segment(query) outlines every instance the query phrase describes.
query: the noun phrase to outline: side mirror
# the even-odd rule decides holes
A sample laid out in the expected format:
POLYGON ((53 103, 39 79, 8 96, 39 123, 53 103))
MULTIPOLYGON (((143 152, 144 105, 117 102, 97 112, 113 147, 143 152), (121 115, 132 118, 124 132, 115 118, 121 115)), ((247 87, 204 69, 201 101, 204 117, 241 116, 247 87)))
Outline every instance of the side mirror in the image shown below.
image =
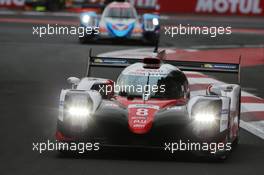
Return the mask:
POLYGON ((80 80, 79 78, 73 77, 69 77, 67 80, 68 83, 72 85, 72 89, 75 89, 78 84, 79 84, 80 80))
POLYGON ((206 94, 209 95, 221 95, 221 90, 219 86, 220 85, 210 85, 207 87, 206 94))

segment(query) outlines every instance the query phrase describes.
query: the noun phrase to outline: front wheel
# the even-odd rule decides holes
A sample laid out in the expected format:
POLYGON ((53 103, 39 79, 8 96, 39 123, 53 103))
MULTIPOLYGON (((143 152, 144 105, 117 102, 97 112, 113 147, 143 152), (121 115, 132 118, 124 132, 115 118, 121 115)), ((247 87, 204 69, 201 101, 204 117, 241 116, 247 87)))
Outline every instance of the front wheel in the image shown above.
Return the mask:
POLYGON ((154 46, 159 42, 159 38, 154 38, 156 37, 152 38, 145 38, 145 43, 149 45, 154 46))
POLYGON ((154 33, 150 32, 148 33, 144 33, 144 40, 147 44, 152 45, 156 45, 159 41, 159 34, 154 33))
POLYGON ((239 140, 240 130, 240 120, 241 116, 240 118, 241 114, 241 89, 238 97, 239 98, 238 103, 238 126, 235 140, 233 142, 232 146, 235 147, 239 144, 239 140))

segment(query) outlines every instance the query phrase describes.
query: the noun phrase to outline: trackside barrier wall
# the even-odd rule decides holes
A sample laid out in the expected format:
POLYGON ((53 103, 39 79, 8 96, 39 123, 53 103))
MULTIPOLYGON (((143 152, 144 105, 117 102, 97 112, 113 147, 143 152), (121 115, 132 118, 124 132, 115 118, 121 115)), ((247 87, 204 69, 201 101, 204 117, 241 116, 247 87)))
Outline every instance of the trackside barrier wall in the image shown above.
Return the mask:
MULTIPOLYGON (((141 9, 150 9, 155 10, 161 13, 182 14, 203 14, 224 15, 257 16, 264 16, 264 0, 128 0, 138 8, 141 9)), ((18 7, 23 8, 25 0, 0 0, 0 7, 11 7, 9 8, 18 7)))

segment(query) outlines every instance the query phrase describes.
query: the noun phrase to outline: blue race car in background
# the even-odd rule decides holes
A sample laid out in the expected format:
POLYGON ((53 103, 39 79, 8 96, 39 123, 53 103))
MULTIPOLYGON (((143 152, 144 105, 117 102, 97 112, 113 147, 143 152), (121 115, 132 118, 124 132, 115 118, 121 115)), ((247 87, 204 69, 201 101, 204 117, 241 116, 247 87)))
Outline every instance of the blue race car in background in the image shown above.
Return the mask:
POLYGON ((81 13, 80 18, 80 26, 83 27, 92 28, 91 34, 86 33, 83 37, 79 37, 80 42, 83 43, 100 39, 117 39, 121 40, 125 39, 134 40, 140 40, 146 43, 155 45, 159 40, 160 32, 159 15, 153 14, 143 14, 142 17, 139 17, 134 6, 127 2, 113 2, 105 7, 102 15, 100 16, 94 12, 87 12, 81 13))

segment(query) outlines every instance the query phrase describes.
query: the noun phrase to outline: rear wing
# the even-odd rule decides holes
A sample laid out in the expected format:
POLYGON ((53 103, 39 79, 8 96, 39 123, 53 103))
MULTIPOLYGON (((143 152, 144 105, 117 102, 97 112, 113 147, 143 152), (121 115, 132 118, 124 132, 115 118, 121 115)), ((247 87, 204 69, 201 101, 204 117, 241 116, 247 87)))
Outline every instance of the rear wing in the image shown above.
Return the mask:
MULTIPOLYGON (((239 58, 239 62, 237 63, 226 63, 210 62, 188 61, 172 60, 168 60, 161 58, 162 63, 169 64, 176 66, 178 68, 183 71, 188 71, 209 72, 213 72, 226 73, 237 74, 238 81, 240 84, 240 74, 241 70, 240 66, 241 60, 241 55, 239 58)), ((142 62, 141 58, 111 57, 104 57, 92 56, 92 52, 90 49, 89 57, 87 63, 87 67, 86 76, 90 76, 90 67, 111 67, 124 68, 130 65, 135 63, 142 62)), ((162 58, 163 56, 164 58, 164 51, 158 53, 158 58, 160 54, 162 58)))

